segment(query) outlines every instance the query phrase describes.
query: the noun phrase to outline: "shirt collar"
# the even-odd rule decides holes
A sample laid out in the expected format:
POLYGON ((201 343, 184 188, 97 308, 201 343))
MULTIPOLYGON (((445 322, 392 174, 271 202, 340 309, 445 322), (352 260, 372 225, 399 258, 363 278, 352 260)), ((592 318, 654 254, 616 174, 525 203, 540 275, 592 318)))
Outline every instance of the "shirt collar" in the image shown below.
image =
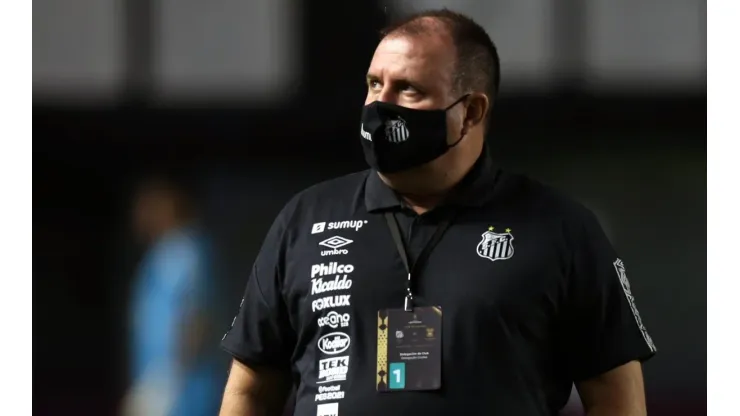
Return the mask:
MULTIPOLYGON (((493 193, 493 188, 499 174, 499 170, 495 166, 485 145, 481 154, 471 170, 451 192, 449 196, 443 201, 442 206, 457 206, 474 207, 481 206, 490 200, 493 193)), ((368 212, 389 209, 396 209, 405 207, 403 202, 393 190, 383 182, 375 169, 371 169, 365 183, 365 204, 368 212)))

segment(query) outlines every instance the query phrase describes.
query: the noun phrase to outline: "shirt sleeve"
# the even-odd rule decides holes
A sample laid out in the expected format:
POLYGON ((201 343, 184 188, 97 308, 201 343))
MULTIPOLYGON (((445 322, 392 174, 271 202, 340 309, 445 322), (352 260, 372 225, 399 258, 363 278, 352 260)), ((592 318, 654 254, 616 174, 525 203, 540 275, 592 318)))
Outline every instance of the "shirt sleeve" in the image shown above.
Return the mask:
POLYGON ((586 210, 572 233, 572 259, 566 299, 565 341, 569 367, 574 381, 589 379, 634 360, 645 361, 654 355, 656 348, 642 321, 628 280, 624 263, 616 253, 593 213, 586 210))
POLYGON ((291 358, 295 343, 295 334, 290 323, 289 316, 282 294, 281 288, 284 252, 285 216, 285 209, 277 218, 269 230, 252 268, 239 309, 230 329, 224 336, 221 343, 223 349, 230 353, 234 358, 248 366, 262 366, 283 370, 289 368, 291 358))

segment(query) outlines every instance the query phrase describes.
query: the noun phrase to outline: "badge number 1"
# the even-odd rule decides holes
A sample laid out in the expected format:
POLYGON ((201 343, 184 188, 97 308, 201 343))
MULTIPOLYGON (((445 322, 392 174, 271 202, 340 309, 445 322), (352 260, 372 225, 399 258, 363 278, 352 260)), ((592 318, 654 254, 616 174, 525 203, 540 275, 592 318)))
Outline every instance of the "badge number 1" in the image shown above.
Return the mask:
POLYGON ((405 389, 405 363, 390 363, 389 389, 405 389))

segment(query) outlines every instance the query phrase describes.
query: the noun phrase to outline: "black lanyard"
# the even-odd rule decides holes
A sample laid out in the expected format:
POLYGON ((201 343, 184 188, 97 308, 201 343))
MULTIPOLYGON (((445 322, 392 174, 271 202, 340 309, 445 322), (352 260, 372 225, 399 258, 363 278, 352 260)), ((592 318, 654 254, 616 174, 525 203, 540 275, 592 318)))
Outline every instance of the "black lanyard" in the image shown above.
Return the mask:
POLYGON ((420 268, 429 257, 433 249, 439 242, 451 224, 454 218, 454 214, 448 215, 446 219, 440 221, 435 232, 431 238, 427 243, 413 265, 410 268, 407 252, 403 241, 398 223, 392 212, 386 212, 384 215, 398 252, 403 262, 407 272, 406 294, 404 302, 404 310, 409 312, 413 310, 412 273, 418 273, 420 268))

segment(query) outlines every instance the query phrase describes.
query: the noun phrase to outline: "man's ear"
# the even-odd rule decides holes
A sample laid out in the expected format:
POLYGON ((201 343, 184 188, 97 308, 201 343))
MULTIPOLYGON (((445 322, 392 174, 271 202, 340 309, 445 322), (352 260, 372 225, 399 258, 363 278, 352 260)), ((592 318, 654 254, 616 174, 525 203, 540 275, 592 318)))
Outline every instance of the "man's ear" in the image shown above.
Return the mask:
POLYGON ((484 123, 490 104, 488 97, 484 94, 480 93, 472 93, 466 101, 467 103, 465 117, 463 121, 463 131, 466 133, 475 127, 484 123))

